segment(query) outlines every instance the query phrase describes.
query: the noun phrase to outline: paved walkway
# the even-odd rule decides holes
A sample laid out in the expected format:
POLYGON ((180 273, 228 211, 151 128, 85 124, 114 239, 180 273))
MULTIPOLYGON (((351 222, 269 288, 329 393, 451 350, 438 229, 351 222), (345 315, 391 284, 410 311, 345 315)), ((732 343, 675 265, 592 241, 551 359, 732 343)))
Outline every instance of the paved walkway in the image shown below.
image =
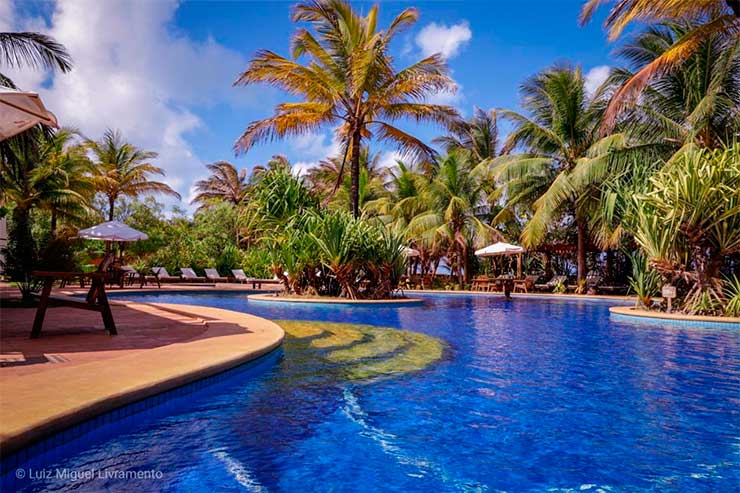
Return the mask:
MULTIPOLYGON (((111 337, 105 330, 99 313, 69 308, 52 308, 48 310, 41 338, 29 339, 35 308, 3 308, 0 317, 0 444, 6 454, 45 436, 106 411, 216 373, 258 357, 280 345, 284 335, 282 329, 270 321, 254 316, 221 309, 180 305, 140 303, 116 301, 111 306, 119 334, 111 337)), ((3 288, 1 295, 8 296, 10 292, 3 288)))

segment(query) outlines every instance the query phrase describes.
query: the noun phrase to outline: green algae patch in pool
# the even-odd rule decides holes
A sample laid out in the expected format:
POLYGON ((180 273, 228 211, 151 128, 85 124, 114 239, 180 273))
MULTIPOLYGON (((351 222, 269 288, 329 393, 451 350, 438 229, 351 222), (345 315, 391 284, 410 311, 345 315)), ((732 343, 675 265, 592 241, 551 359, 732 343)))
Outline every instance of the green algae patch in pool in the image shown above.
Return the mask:
POLYGON ((282 320, 276 322, 286 331, 288 345, 294 343, 304 346, 304 350, 325 361, 329 367, 335 369, 350 380, 366 380, 386 376, 399 375, 422 370, 442 358, 445 346, 441 340, 424 334, 389 328, 356 324, 309 321, 288 321, 282 320))

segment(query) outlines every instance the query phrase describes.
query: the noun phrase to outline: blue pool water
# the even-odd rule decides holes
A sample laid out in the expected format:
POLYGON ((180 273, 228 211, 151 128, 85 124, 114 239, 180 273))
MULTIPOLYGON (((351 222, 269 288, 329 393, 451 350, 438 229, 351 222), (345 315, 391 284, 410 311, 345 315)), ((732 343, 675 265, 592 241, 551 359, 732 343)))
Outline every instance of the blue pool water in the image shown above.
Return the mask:
POLYGON ((715 492, 738 491, 740 483, 740 331, 731 329, 650 325, 609 319, 608 303, 472 296, 428 296, 423 307, 361 307, 256 303, 234 294, 152 294, 125 297, 132 300, 205 305, 252 313, 266 318, 360 323, 418 331, 444 340, 444 358, 419 372, 368 381, 347 381, 323 370, 315 359, 302 356, 300 347, 286 342, 283 356, 259 374, 237 379, 191 395, 164 414, 145 416, 109 437, 67 453, 46 467, 161 471, 159 479, 123 480, 95 477, 74 482, 53 478, 22 482, 18 487, 21 491, 226 491, 285 492, 588 491, 715 492))

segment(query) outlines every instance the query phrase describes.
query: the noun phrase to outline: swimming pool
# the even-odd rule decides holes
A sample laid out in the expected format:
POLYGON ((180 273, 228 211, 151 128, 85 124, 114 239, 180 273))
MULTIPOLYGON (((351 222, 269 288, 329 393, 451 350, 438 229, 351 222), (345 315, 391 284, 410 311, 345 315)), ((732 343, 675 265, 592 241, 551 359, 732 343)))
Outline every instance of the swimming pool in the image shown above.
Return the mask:
POLYGON ((20 484, 21 491, 63 490, 190 491, 406 491, 737 491, 740 478, 740 330, 630 323, 609 318, 608 303, 602 302, 444 295, 426 296, 424 307, 360 307, 250 302, 238 294, 163 294, 123 295, 130 300, 205 305, 252 313, 265 318, 359 323, 417 331, 443 340, 443 358, 418 371, 385 378, 349 379, 306 352, 304 346, 286 341, 283 357, 257 375, 235 379, 195 393, 166 412, 143 417, 114 435, 70 452, 45 467, 96 470, 160 471, 159 477, 140 480, 95 477, 74 481, 48 477, 20 484))

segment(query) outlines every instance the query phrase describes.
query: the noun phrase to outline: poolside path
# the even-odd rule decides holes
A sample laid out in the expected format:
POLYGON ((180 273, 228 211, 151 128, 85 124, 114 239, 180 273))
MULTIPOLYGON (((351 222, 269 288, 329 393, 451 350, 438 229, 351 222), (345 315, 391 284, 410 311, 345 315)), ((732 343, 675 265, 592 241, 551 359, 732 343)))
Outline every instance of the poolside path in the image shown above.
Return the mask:
MULTIPOLYGON (((213 308, 179 305, 114 301, 112 307, 119 335, 109 336, 98 313, 68 308, 52 308, 48 311, 41 339, 28 339, 35 308, 3 308, 0 317, 0 444, 6 454, 50 434, 109 410, 219 372, 258 357, 279 346, 284 336, 283 330, 273 322, 251 315, 213 308)), ((4 298, 12 294, 6 287, 0 293, 4 298)))

